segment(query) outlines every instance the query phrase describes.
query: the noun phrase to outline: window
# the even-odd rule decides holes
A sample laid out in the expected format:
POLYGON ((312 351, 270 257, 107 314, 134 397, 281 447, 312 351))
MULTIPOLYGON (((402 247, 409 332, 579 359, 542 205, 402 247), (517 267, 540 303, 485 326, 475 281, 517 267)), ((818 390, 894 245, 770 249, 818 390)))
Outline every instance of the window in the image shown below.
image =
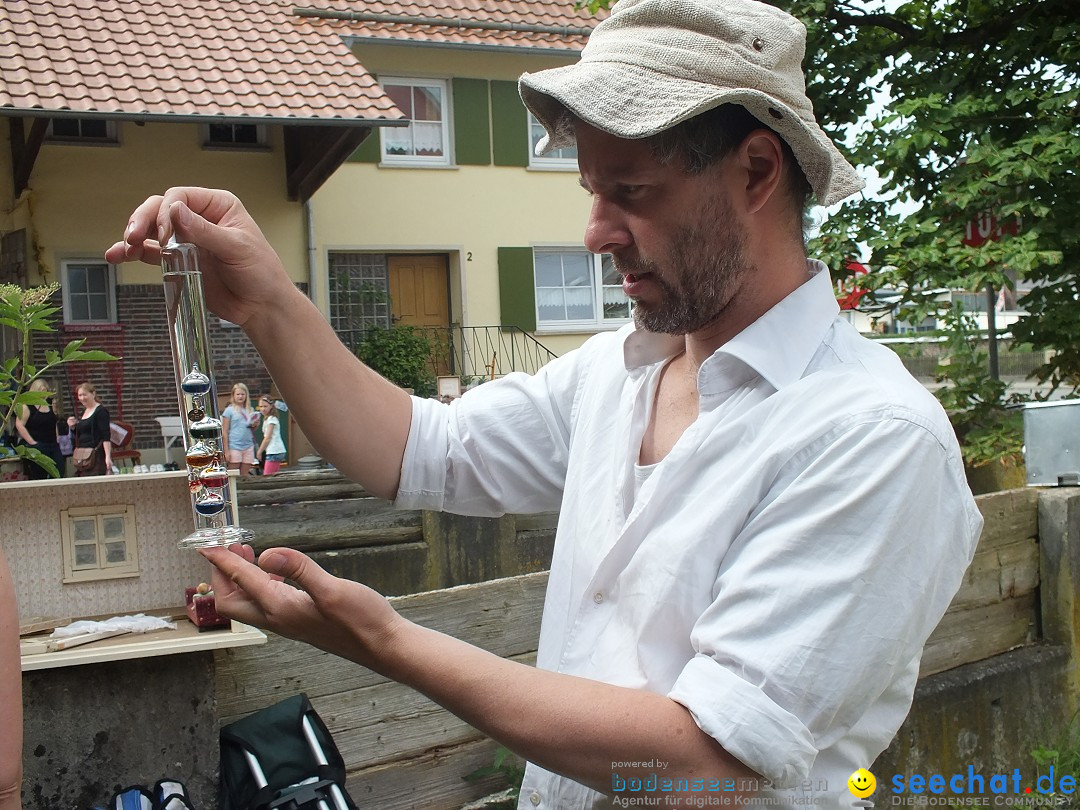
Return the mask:
POLYGON ((577 146, 559 148, 541 156, 536 155, 536 146, 545 133, 543 125, 529 111, 528 115, 529 129, 529 165, 533 168, 556 168, 577 170, 577 146))
POLYGON ((204 125, 204 144, 208 147, 244 148, 259 147, 266 145, 265 130, 264 126, 254 124, 220 123, 214 123, 204 125))
POLYGON ((132 504, 106 506, 74 507, 61 511, 61 526, 63 538, 64 582, 69 583, 137 576, 139 572, 135 523, 135 508, 132 504))
POLYGON ((51 141, 75 143, 116 143, 116 135, 115 122, 99 119, 56 118, 50 121, 46 134, 46 138, 51 141))
POLYGON ((406 165, 449 165, 449 127, 447 119, 447 82, 439 80, 426 80, 385 78, 379 81, 395 104, 410 121, 408 127, 380 127, 383 163, 406 165))
POLYGON ((330 323, 341 340, 347 345, 353 346, 366 331, 374 327, 390 327, 391 315, 387 264, 385 255, 354 252, 330 252, 329 257, 329 283, 330 323))
POLYGON ((596 327, 610 325, 620 325, 628 321, 632 313, 632 303, 622 290, 621 277, 615 269, 610 255, 598 256, 583 250, 538 250, 534 250, 534 270, 538 329, 557 327, 596 327))
POLYGON ((103 262, 91 261, 69 260, 62 262, 62 279, 64 314, 65 323, 116 323, 115 300, 115 274, 113 266, 103 262))

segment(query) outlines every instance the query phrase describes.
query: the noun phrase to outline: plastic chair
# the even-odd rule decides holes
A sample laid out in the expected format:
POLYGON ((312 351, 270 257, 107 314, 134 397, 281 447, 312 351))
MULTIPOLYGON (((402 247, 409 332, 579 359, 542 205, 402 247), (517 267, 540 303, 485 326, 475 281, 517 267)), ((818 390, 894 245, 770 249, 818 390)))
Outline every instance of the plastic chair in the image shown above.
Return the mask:
POLYGON ((112 446, 112 462, 118 468, 129 466, 133 467, 141 462, 141 455, 139 451, 130 447, 134 434, 133 426, 126 421, 113 420, 110 424, 110 439, 112 446))

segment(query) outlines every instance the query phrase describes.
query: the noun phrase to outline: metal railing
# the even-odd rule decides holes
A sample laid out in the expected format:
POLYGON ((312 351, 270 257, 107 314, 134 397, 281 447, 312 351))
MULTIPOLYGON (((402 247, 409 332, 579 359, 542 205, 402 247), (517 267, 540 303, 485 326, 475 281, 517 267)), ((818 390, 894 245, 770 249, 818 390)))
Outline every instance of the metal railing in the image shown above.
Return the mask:
MULTIPOLYGON (((412 327, 413 331, 426 337, 431 348, 430 358, 432 370, 437 375, 454 375, 463 379, 478 378, 488 379, 517 371, 533 374, 557 355, 527 332, 517 327, 487 326, 453 326, 449 327, 412 327)), ((343 343, 354 351, 368 330, 339 330, 338 334, 343 343)))

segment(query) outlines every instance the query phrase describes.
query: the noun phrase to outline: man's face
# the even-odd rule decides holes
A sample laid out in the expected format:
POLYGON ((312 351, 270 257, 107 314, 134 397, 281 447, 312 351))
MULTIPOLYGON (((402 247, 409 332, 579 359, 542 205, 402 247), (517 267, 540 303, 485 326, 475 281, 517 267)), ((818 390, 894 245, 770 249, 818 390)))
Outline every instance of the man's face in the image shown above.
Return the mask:
POLYGON ((610 253, 623 279, 624 292, 635 301, 635 319, 638 327, 655 332, 682 335, 697 332, 719 321, 746 281, 751 271, 741 230, 728 195, 728 160, 721 161, 698 175, 687 175, 679 165, 660 165, 645 142, 621 140, 582 123, 576 128, 582 185, 593 194, 593 206, 585 237, 586 246, 595 253, 610 253))

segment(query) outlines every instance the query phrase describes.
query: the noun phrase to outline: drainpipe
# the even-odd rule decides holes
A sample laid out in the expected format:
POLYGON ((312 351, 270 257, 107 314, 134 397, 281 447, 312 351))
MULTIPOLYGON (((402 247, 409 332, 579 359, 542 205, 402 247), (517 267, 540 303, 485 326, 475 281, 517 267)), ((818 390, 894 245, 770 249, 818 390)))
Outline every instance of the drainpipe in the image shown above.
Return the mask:
POLYGON ((310 200, 306 200, 303 205, 306 235, 306 241, 308 272, 309 297, 319 309, 319 285, 317 251, 315 240, 314 215, 310 200))

